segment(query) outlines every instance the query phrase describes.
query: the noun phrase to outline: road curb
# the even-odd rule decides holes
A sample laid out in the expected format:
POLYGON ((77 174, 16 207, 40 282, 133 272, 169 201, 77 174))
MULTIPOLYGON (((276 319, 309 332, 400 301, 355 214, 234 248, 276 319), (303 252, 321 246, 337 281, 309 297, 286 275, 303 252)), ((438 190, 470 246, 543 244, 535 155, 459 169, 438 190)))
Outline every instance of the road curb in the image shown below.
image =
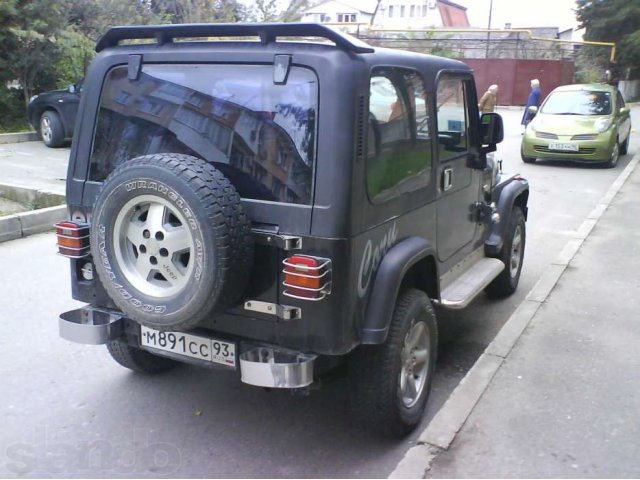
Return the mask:
POLYGON ((65 219, 67 215, 67 208, 65 204, 65 196, 42 189, 36 189, 10 184, 0 183, 0 196, 22 204, 30 205, 35 209, 11 215, 0 217, 0 243, 6 241, 17 239, 33 234, 51 230, 54 223, 65 219))
POLYGON ((0 183, 0 196, 13 201, 24 204, 30 204, 39 207, 51 207, 64 204, 66 200, 64 195, 45 189, 41 189, 31 188, 14 184, 10 184, 0 183))
POLYGON ((494 339, 452 393, 449 398, 420 435, 417 445, 409 449, 388 478, 424 478, 438 452, 448 449, 469 416, 520 337, 536 314, 541 304, 545 302, 566 269, 594 228, 604 212, 609 206, 630 175, 640 162, 640 153, 637 153, 623 170, 563 249, 502 327, 494 339))
POLYGON ((5 241, 14 240, 34 234, 49 231, 53 229, 53 223, 67 219, 67 205, 59 205, 51 207, 29 211, 4 217, 0 217, 0 243, 5 241))
POLYGON ((29 132, 9 133, 4 134, 0 134, 0 144, 15 143, 26 142, 31 141, 35 141, 39 140, 37 133, 34 130, 29 132))

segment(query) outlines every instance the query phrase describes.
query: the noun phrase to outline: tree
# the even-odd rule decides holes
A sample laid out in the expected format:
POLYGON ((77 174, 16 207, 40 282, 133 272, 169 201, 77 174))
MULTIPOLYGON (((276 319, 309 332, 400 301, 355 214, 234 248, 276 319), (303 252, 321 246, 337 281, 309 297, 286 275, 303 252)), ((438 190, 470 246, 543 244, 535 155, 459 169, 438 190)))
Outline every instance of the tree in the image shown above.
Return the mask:
POLYGON ((218 23, 222 22, 227 23, 246 21, 248 14, 248 8, 237 0, 147 0, 152 12, 158 15, 165 15, 171 23, 218 23))
POLYGON ((278 17, 277 6, 278 0, 255 0, 254 8, 252 14, 252 20, 259 22, 271 22, 276 21, 278 17))
POLYGON ((287 6, 279 15, 278 20, 284 22, 292 22, 299 21, 302 16, 302 12, 309 7, 309 0, 290 0, 287 6))
POLYGON ((61 0, 65 7, 67 24, 73 27, 75 31, 82 34, 95 43, 110 27, 121 25, 140 25, 166 23, 168 14, 162 9, 155 11, 148 0, 61 0))
POLYGON ((37 87, 48 87, 55 83, 52 70, 52 59, 57 55, 57 47, 56 42, 61 28, 65 25, 63 8, 59 4, 45 0, 20 1, 14 0, 9 0, 2 6, 0 24, 3 30, 0 49, 0 57, 5 60, 0 66, 9 81, 18 81, 23 90, 23 94, 26 104, 37 87))
MULTIPOLYGON (((576 14, 581 28, 585 28, 585 40, 611 42, 616 42, 618 66, 620 69, 633 68, 640 64, 640 2, 636 0, 632 1, 626 0, 577 0, 576 14)), ((603 53, 591 54, 596 58, 603 58, 603 53)), ((593 52, 593 48, 587 50, 593 52)))
POLYGON ((71 26, 60 32, 57 42, 57 53, 56 60, 53 66, 56 74, 56 87, 63 88, 70 84, 74 84, 85 76, 89 64, 94 54, 95 42, 71 26))

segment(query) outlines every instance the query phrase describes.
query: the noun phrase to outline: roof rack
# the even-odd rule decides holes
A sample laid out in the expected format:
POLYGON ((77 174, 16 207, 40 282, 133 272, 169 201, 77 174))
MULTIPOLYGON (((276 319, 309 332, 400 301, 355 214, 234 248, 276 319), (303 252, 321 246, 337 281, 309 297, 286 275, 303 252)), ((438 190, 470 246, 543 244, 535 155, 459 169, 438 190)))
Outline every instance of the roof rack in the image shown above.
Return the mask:
POLYGON ((268 44, 274 42, 278 36, 295 37, 319 37, 327 39, 335 43, 338 48, 355 53, 370 53, 374 51, 372 47, 356 38, 324 25, 313 23, 255 23, 253 24, 178 24, 147 26, 122 26, 110 28, 98 41, 96 45, 96 51, 99 52, 106 48, 118 46, 119 41, 141 39, 155 39, 158 45, 172 42, 176 38, 224 37, 258 36, 262 44, 268 44))

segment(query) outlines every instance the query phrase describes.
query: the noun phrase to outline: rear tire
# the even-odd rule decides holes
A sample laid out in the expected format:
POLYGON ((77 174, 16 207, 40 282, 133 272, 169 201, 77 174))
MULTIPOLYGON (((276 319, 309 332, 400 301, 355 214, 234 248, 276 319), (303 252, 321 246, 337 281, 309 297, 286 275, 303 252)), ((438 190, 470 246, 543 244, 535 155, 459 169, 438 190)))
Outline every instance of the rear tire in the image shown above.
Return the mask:
POLYGON ((630 137, 630 133, 629 133, 626 139, 620 147, 620 152, 619 150, 620 155, 624 155, 628 154, 628 149, 630 137))
POLYGON ((114 360, 122 366, 136 372, 148 374, 155 374, 160 373, 175 367, 179 363, 170 359, 154 355, 144 350, 131 346, 124 342, 119 340, 108 342, 107 347, 109 353, 114 360))
POLYGON ((434 311, 428 296, 420 290, 410 289, 400 294, 397 300, 387 339, 382 345, 361 345, 350 358, 349 369, 351 393, 351 407, 357 422, 368 428, 376 430, 386 436, 399 437, 406 435, 419 424, 423 416, 430 390, 437 350, 437 326, 434 311))
POLYGON ((47 110, 40 116, 39 132, 44 143, 47 147, 54 148, 63 146, 64 142, 64 129, 59 116, 55 111, 47 110))
POLYGON ((111 298, 126 315, 139 323, 158 330, 186 330, 194 327, 214 313, 232 305, 243 294, 253 261, 253 246, 249 222, 243 210, 240 197, 231 183, 214 167, 203 160, 188 155, 163 153, 138 157, 122 164, 109 175, 96 201, 91 226, 91 246, 98 276, 111 298))
POLYGON ((524 256, 526 240, 526 224, 524 215, 520 207, 514 206, 510 218, 506 237, 504 241, 502 249, 497 257, 505 264, 504 270, 486 287, 485 291, 490 297, 499 298, 505 297, 514 293, 518 285, 522 267, 524 256))
POLYGON ((616 138, 616 142, 614 144, 610 158, 605 164, 606 169, 607 168, 614 168, 617 166, 619 158, 620 152, 620 146, 616 138))

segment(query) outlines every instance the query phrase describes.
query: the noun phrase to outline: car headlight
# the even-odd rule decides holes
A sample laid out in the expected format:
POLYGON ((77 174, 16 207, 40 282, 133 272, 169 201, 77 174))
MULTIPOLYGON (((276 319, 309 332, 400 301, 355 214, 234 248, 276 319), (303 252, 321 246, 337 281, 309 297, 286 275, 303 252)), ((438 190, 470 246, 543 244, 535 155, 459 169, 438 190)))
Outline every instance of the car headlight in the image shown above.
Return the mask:
POLYGON ((31 102, 35 100, 38 96, 39 95, 34 95, 30 98, 29 102, 31 102))
POLYGON ((609 129, 612 125, 614 121, 610 118, 602 118, 597 120, 594 124, 594 128, 596 129, 597 133, 602 133, 609 129))
POLYGON ((533 122, 530 122, 528 126, 528 127, 534 134, 537 131, 536 126, 537 125, 533 122))

